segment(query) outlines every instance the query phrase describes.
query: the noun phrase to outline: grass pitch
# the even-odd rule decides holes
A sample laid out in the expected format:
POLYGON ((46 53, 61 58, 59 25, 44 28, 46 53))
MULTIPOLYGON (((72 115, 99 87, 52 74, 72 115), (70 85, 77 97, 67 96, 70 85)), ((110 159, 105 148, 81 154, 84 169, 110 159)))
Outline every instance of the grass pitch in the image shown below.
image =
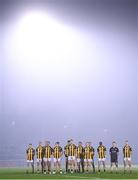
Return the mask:
POLYGON ((57 174, 53 175, 53 174, 50 175, 46 174, 48 175, 33 173, 35 174, 28 173, 30 174, 26 174, 26 170, 23 168, 0 168, 0 179, 26 179, 24 180, 31 179, 93 179, 97 180, 104 179, 138 179, 138 168, 133 169, 132 173, 131 175, 128 171, 125 175, 121 169, 120 169, 117 174, 115 172, 111 174, 110 171, 104 172, 106 173, 102 172, 100 174, 96 172, 95 174, 90 173, 88 174, 76 173, 72 174, 66 173, 68 174, 57 174))

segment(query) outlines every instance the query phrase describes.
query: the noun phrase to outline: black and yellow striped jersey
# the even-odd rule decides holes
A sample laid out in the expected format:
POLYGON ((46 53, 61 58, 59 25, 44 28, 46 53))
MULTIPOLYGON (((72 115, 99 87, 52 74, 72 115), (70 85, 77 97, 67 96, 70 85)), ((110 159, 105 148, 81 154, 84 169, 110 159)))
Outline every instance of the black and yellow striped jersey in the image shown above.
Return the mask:
POLYGON ((76 157, 79 158, 83 158, 84 154, 84 150, 83 146, 80 145, 76 147, 76 157))
POLYGON ((42 159, 43 157, 43 146, 39 145, 36 149, 36 153, 37 159, 42 159))
POLYGON ((43 153, 45 158, 51 158, 52 152, 53 154, 53 148, 52 150, 51 146, 45 146, 43 149, 43 153))
POLYGON ((34 148, 28 148, 26 151, 27 156, 27 160, 31 161, 34 160, 35 150, 34 148))
POLYGON ((54 158, 60 158, 62 155, 62 148, 61 147, 56 145, 53 149, 53 154, 54 158))
POLYGON ((75 144, 70 144, 68 147, 68 155, 71 156, 75 156, 76 154, 76 148, 75 144))
POLYGON ((99 146, 98 149, 97 147, 98 157, 101 159, 105 158, 106 154, 106 147, 102 145, 103 146, 99 146))
POLYGON ((84 159, 93 159, 95 150, 94 149, 92 146, 85 146, 84 149, 84 159))
POLYGON ((132 153, 132 148, 129 146, 124 146, 123 151, 124 158, 130 158, 132 153))
POLYGON ((64 148, 64 153, 67 158, 69 155, 69 144, 67 144, 64 148))

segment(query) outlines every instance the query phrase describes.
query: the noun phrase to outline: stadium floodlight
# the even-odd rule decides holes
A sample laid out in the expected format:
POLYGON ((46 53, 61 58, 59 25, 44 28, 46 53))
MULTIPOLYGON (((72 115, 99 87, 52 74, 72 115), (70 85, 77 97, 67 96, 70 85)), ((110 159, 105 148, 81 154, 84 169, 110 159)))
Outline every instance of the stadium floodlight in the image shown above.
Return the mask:
POLYGON ((15 25, 12 35, 10 37, 11 44, 10 49, 12 55, 10 55, 18 68, 21 67, 21 69, 25 68, 24 70, 26 74, 28 68, 28 73, 33 72, 34 74, 38 73, 40 68, 40 71, 50 71, 54 72, 56 71, 66 73, 70 66, 72 69, 72 63, 77 63, 76 52, 76 47, 79 48, 80 40, 78 34, 72 28, 67 26, 64 24, 59 22, 55 19, 49 17, 47 13, 42 11, 32 11, 24 14, 22 17, 18 18, 19 19, 15 25))
POLYGON ((53 55, 53 50, 55 55, 55 53, 61 53, 62 48, 66 49, 65 48, 65 46, 69 45, 69 38, 66 33, 67 33, 65 26, 63 26, 47 16, 46 13, 42 12, 33 12, 26 14, 20 21, 18 30, 17 31, 17 41, 19 47, 20 45, 20 50, 21 50, 26 54, 34 58, 35 58, 41 55, 43 57, 53 55))

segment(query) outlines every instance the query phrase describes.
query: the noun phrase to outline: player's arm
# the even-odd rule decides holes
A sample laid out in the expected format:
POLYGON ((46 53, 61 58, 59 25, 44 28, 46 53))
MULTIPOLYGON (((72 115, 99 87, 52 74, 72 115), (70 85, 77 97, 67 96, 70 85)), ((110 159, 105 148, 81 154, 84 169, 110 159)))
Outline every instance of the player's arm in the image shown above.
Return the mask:
POLYGON ((104 148, 104 152, 106 157, 106 151, 107 151, 105 146, 104 148))
POLYGON ((125 146, 123 149, 123 155, 125 155, 125 146))
POLYGON ((51 154, 52 157, 54 154, 54 150, 51 146, 50 148, 51 154))
POLYGON ((95 154, 95 149, 93 147, 92 152, 93 150, 93 157, 95 154))
POLYGON ((119 154, 119 148, 117 148, 117 157, 119 154))
POLYGON ((33 156, 35 156, 35 149, 33 149, 33 156))
POLYGON ((44 146, 42 149, 42 158, 44 158, 45 150, 44 146))
POLYGON ((27 159, 28 157, 28 150, 27 148, 26 153, 27 159))
POLYGON ((132 155, 132 148, 130 146, 130 155, 132 155))
POLYGON ((64 150, 64 154, 66 158, 67 156, 67 152, 66 154, 67 147, 65 145, 64 150))
POLYGON ((35 150, 37 156, 38 152, 38 146, 35 150))
POLYGON ((77 146, 74 146, 75 156, 76 158, 77 156, 77 146))
POLYGON ((111 155, 111 147, 109 150, 109 154, 111 155))
POLYGON ((27 148, 26 153, 28 156, 28 150, 27 148))
POLYGON ((60 150, 60 158, 63 154, 63 151, 61 147, 60 150))

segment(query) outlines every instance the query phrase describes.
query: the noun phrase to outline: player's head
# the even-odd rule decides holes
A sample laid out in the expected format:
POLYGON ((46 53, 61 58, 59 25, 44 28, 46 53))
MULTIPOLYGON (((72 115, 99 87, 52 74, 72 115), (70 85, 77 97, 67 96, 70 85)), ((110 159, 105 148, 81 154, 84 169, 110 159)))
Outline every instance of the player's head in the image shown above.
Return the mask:
POLYGON ((68 140, 67 142, 68 146, 70 144, 70 140, 68 140))
POLYGON ((86 146, 89 146, 89 142, 86 142, 86 146))
POLYGON ((114 140, 112 143, 113 148, 114 147, 116 147, 116 142, 114 140))
POLYGON ((101 147, 103 145, 102 141, 100 141, 99 144, 101 147))
POLYGON ((29 148, 32 148, 32 143, 29 143, 29 148))
POLYGON ((50 141, 45 141, 45 145, 48 146, 50 145, 50 141))
POLYGON ((89 144, 90 147, 92 144, 92 142, 88 142, 89 144))
POLYGON ((80 140, 78 143, 78 146, 82 146, 82 142, 80 140))
POLYGON ((70 144, 73 144, 73 139, 70 139, 70 144))
POLYGON ((60 142, 56 142, 55 145, 58 146, 59 146, 60 142))
POLYGON ((40 140, 39 142, 39 146, 42 146, 42 142, 40 140))
POLYGON ((126 147, 127 146, 129 145, 128 140, 125 141, 125 142, 126 147))

